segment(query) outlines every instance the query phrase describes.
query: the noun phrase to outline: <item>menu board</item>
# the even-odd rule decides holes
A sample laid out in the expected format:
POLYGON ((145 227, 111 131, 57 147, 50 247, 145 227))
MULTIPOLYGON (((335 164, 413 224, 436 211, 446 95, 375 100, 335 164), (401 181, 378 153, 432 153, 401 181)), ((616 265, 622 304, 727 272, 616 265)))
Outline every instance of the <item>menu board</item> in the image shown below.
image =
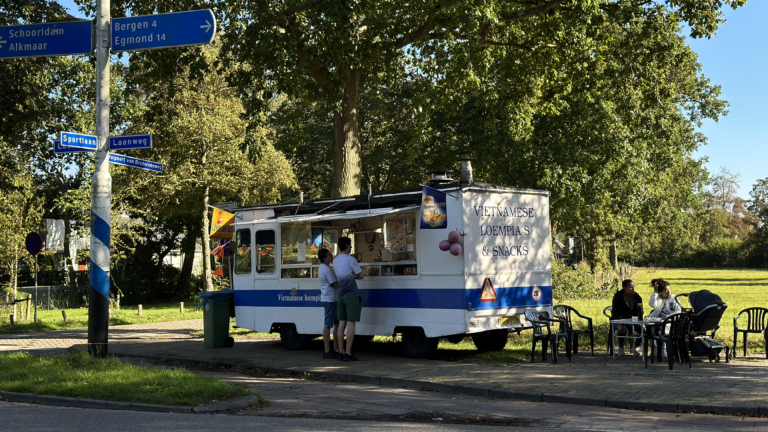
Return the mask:
POLYGON ((392 217, 390 218, 386 218, 386 232, 387 238, 386 247, 390 253, 402 253, 406 252, 407 244, 405 229, 405 217, 392 217))

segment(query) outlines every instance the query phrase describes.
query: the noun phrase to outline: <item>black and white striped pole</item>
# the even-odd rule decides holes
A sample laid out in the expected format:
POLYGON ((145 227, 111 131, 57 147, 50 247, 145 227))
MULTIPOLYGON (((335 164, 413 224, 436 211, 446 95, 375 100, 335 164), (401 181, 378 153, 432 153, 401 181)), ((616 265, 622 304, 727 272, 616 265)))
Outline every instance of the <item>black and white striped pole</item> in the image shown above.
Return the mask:
POLYGON ((95 170, 92 180, 91 203, 90 270, 88 342, 88 349, 91 354, 98 357, 105 357, 108 353, 109 300, 110 280, 111 186, 112 181, 109 169, 109 149, 108 145, 109 129, 110 39, 110 0, 97 0, 96 15, 96 115, 95 122, 96 126, 97 146, 95 157, 95 170))

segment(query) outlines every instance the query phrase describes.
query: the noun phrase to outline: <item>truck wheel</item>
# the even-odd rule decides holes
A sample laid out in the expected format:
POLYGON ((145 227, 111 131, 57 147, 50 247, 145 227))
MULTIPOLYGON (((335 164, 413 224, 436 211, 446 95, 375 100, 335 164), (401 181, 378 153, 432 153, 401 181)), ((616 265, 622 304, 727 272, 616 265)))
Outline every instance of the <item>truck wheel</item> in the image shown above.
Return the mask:
POLYGON ((294 324, 282 325, 280 332, 281 341, 286 349, 293 350, 300 350, 306 348, 310 340, 309 336, 300 334, 298 333, 294 324))
POLYGON ((408 356, 412 358, 426 358, 437 348, 439 340, 438 338, 427 338, 422 328, 416 328, 414 329, 409 329, 403 332, 402 339, 403 346, 408 356))
POLYGON ((489 351, 499 351, 503 350, 507 343, 508 337, 508 330, 493 330, 472 335, 473 342, 478 350, 482 352, 489 351))

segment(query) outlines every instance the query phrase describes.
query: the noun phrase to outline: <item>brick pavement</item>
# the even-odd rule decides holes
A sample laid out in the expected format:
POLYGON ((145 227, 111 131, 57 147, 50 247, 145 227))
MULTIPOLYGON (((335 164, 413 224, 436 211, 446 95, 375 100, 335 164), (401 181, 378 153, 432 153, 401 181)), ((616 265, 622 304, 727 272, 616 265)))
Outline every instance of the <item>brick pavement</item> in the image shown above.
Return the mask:
MULTIPOLYGON (((150 356, 226 363, 239 366, 317 374, 354 375, 356 381, 399 387, 405 386, 418 387, 425 383, 435 389, 443 386, 460 386, 479 395, 509 392, 540 394, 586 399, 627 401, 658 410, 695 404, 698 411, 707 406, 743 408, 747 412, 768 413, 768 362, 764 357, 740 358, 730 363, 711 364, 694 360, 693 370, 677 364, 673 372, 668 370, 666 363, 651 365, 646 370, 639 358, 628 357, 613 360, 603 352, 592 357, 582 352, 570 363, 561 355, 561 362, 555 365, 537 359, 535 363, 517 362, 502 366, 491 366, 459 362, 408 359, 400 355, 401 350, 398 344, 370 344, 376 348, 366 350, 365 344, 360 346, 359 363, 346 363, 320 359, 320 350, 287 351, 276 341, 239 338, 233 348, 212 350, 204 348, 201 338, 190 338, 188 334, 202 327, 202 320, 111 327, 111 353, 133 356, 150 356)), ((85 343, 86 330, 16 335, 0 335, 0 350, 65 348, 85 343)))
POLYGON ((394 389, 362 384, 315 381, 292 378, 260 378, 225 372, 202 372, 217 379, 246 387, 262 395, 270 403, 265 409, 242 411, 238 415, 365 419, 385 420, 400 417, 417 418, 430 423, 439 422, 441 417, 461 417, 474 420, 478 418, 501 421, 499 425, 561 430, 718 430, 727 429, 768 431, 768 418, 752 418, 740 416, 715 416, 707 414, 682 414, 613 409, 611 408, 492 399, 482 397, 398 388, 394 389))
MULTIPOLYGON (((570 364, 566 360, 554 365, 546 362, 522 362, 501 366, 488 366, 468 363, 410 359, 399 356, 366 353, 362 347, 358 354, 362 361, 347 363, 320 359, 320 350, 287 351, 276 341, 254 341, 239 338, 234 347, 227 349, 205 349, 200 340, 150 341, 122 341, 112 344, 111 352, 122 354, 221 362, 238 366, 317 374, 354 375, 356 381, 393 386, 420 387, 419 381, 439 390, 438 384, 464 387, 479 395, 492 395, 496 392, 520 392, 602 400, 617 400, 635 402, 639 405, 665 410, 686 404, 705 406, 744 408, 744 412, 757 412, 763 406, 761 413, 768 414, 768 360, 758 358, 738 359, 729 364, 694 361, 693 369, 678 365, 670 372, 666 363, 651 365, 646 370, 639 358, 628 357, 613 360, 603 352, 593 356, 579 354, 570 364)), ((396 354, 400 348, 391 343, 391 351, 396 354)))

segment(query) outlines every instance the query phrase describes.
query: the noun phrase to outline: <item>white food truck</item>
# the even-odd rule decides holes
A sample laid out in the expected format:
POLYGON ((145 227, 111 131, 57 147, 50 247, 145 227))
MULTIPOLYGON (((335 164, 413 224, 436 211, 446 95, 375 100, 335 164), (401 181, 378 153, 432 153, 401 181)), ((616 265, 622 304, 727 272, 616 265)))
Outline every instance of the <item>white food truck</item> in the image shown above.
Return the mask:
POLYGON ((524 311, 530 309, 551 312, 552 303, 549 212, 549 195, 547 191, 513 188, 464 180, 455 182, 443 171, 431 180, 430 186, 445 195, 439 209, 435 210, 435 199, 421 190, 385 193, 280 205, 236 209, 233 282, 237 326, 261 332, 279 332, 283 343, 289 349, 301 349, 323 330, 323 309, 320 300, 317 251, 327 247, 335 256, 339 237, 346 236, 352 238, 352 254, 359 262, 365 277, 357 282, 362 300, 362 317, 356 328, 356 343, 377 335, 401 335, 403 345, 409 356, 423 358, 435 349, 440 337, 455 343, 470 335, 479 350, 502 350, 506 344, 509 331, 524 325, 524 311), (452 236, 461 247, 450 251, 441 250, 440 243, 448 239, 450 231, 459 231, 452 236))

